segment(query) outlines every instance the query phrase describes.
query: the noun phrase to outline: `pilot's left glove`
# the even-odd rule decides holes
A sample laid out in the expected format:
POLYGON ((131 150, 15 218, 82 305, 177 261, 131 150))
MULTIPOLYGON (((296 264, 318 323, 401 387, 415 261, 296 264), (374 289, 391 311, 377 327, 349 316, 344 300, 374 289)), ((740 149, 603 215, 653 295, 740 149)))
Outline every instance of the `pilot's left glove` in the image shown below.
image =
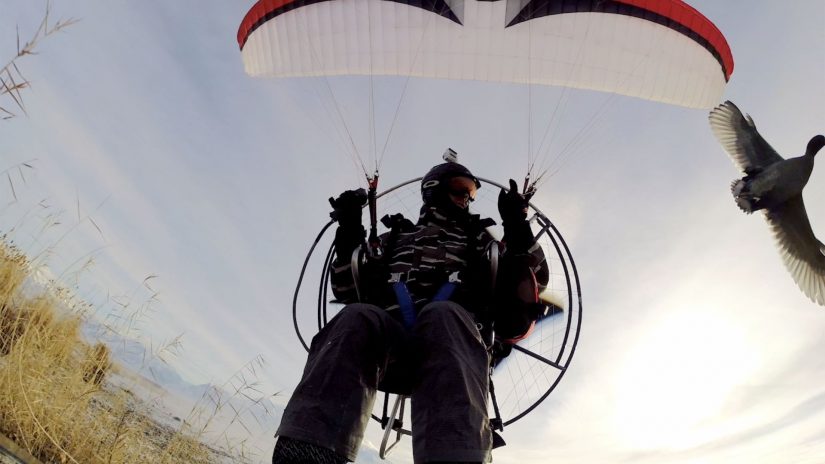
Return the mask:
POLYGON ((526 220, 529 200, 518 192, 518 187, 514 179, 509 179, 509 191, 501 190, 498 197, 498 209, 504 226, 510 225, 526 220))
POLYGON ((504 230, 504 236, 503 240, 509 253, 527 253, 529 249, 534 243, 534 237, 529 224, 526 219, 528 214, 529 198, 519 193, 515 180, 509 179, 509 191, 501 190, 498 199, 498 208, 504 230))

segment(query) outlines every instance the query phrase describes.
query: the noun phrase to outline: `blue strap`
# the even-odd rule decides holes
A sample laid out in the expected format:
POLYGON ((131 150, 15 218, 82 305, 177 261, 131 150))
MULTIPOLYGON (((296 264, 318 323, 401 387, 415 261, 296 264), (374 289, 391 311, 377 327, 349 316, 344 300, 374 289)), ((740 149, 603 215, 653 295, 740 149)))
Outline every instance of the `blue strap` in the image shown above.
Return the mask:
MULTIPOLYGON (((408 289, 406 285, 403 281, 397 281, 393 283, 393 288, 399 307, 402 318, 402 322, 405 328, 409 330, 413 327, 416 321, 416 315, 415 306, 408 289)), ((445 301, 449 300, 458 285, 453 282, 447 282, 441 286, 431 301, 445 301)))
POLYGON ((415 307, 407 287, 404 282, 399 280, 393 283, 393 287, 400 310, 404 327, 409 330, 412 328, 415 323, 416 318, 415 307))
POLYGON ((448 282, 443 284, 431 301, 446 301, 450 299, 453 293, 457 286, 455 282, 448 282))

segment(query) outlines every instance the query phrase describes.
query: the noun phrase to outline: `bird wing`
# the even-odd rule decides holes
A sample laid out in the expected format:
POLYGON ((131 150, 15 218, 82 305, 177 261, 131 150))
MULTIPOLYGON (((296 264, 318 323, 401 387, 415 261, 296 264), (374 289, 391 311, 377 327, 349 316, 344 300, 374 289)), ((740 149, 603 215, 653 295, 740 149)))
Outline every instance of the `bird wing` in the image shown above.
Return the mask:
POLYGON ((712 131, 723 147, 727 151, 738 168, 749 175, 783 159, 764 139, 758 132, 752 119, 748 116, 744 116, 735 104, 730 101, 726 101, 712 110, 709 115, 709 119, 712 131))
POLYGON ((798 195, 792 198, 780 206, 765 212, 765 216, 780 252, 783 262, 794 280, 806 296, 818 304, 825 306, 825 245, 815 237, 806 213, 802 196, 798 195))

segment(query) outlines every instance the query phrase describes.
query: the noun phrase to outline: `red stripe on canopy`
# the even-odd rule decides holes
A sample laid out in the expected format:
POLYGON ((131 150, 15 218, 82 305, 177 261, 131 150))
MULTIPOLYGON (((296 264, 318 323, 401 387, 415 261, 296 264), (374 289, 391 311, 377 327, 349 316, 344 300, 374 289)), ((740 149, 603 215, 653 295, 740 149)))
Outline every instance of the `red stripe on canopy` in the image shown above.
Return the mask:
POLYGON ((251 31, 259 21, 272 12, 298 0, 259 0, 248 12, 242 21, 238 31, 237 38, 239 46, 242 49, 251 31))
POLYGON ((691 30, 707 41, 717 52, 721 58, 725 74, 726 82, 730 77, 734 68, 733 56, 729 46, 721 31, 708 19, 697 10, 681 0, 614 0, 615 2, 637 7, 655 13, 672 20, 691 30))

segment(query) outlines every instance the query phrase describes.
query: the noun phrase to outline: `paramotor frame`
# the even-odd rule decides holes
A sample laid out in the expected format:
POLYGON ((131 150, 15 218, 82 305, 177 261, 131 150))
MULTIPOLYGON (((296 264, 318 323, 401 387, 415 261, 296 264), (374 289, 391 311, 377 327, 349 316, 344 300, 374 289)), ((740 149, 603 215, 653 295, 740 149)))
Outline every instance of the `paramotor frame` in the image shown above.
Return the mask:
MULTIPOLYGON (((530 202, 530 219, 537 239, 544 247, 551 275, 545 299, 553 302, 554 310, 549 311, 546 318, 538 322, 534 331, 529 337, 513 346, 513 353, 493 369, 491 380, 491 417, 501 415, 500 427, 507 426, 526 416, 542 403, 557 386, 570 364, 579 339, 583 309, 578 272, 569 247, 556 226, 536 205, 530 202)), ((334 258, 334 248, 331 243, 321 264, 314 325, 320 331, 332 316, 329 307, 329 265, 334 258)), ((309 346, 299 323, 299 298, 306 272, 318 245, 334 221, 329 221, 321 230, 312 244, 303 264, 293 297, 293 321, 296 334, 303 347, 308 351, 309 346)), ((396 206, 409 203, 409 197, 418 196, 418 177, 399 184, 378 194, 379 204, 384 205, 392 193, 399 196, 396 206), (407 199, 403 199, 403 191, 407 191, 407 199)), ((389 393, 383 401, 381 417, 373 412, 372 418, 386 428, 389 421, 393 430, 401 434, 410 434, 400 421, 393 421, 395 414, 388 416, 389 393)), ((488 179, 479 178, 483 183, 506 190, 504 186, 488 179)), ((408 204, 401 208, 413 209, 408 204)), ((382 205, 388 212, 393 209, 382 205)))

